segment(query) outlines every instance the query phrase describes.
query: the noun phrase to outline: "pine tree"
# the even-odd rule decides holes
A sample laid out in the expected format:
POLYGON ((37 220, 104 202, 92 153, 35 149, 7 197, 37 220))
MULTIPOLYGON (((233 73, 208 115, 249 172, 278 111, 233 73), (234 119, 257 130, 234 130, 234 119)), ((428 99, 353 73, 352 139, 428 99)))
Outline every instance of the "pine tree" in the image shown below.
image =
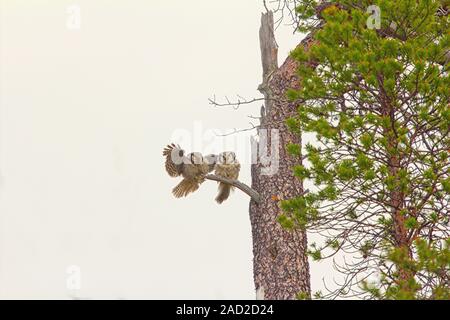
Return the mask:
POLYGON ((300 46, 292 52, 292 56, 298 63, 299 86, 288 92, 289 99, 300 104, 297 114, 287 119, 286 124, 293 132, 313 133, 318 143, 302 145, 293 143, 286 146, 289 153, 307 161, 292 168, 295 176, 302 181, 315 184, 308 194, 280 202, 283 213, 278 220, 285 228, 306 230, 323 236, 323 243, 310 245, 309 253, 315 261, 349 253, 345 262, 336 264, 336 268, 344 274, 345 281, 337 290, 320 297, 353 297, 358 296, 381 299, 450 299, 450 229, 449 225, 450 193, 450 122, 448 60, 450 38, 446 1, 428 0, 341 0, 320 5, 317 1, 305 1, 297 8, 301 30, 313 33, 315 41, 307 48, 300 46), (371 18, 370 5, 378 6, 381 14, 380 25, 374 28, 367 23, 371 18))

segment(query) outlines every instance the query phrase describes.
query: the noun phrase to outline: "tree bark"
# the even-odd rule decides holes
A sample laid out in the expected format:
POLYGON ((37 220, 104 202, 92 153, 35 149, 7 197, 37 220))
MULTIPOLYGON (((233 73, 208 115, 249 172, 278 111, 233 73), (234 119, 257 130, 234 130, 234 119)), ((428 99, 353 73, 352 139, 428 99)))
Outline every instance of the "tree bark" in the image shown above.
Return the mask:
MULTIPOLYGON (((252 188, 260 194, 260 203, 250 202, 250 217, 252 228, 254 263, 254 280, 258 299, 273 300, 295 299, 299 293, 310 296, 310 279, 308 258, 306 253, 307 249, 307 240, 306 233, 300 230, 289 231, 282 228, 277 219, 281 212, 279 205, 280 200, 292 198, 303 194, 303 184, 292 174, 292 167, 302 161, 290 157, 286 151, 285 146, 289 143, 301 143, 301 137, 290 132, 284 123, 286 119, 296 114, 297 104, 286 100, 286 89, 298 87, 298 79, 296 75, 297 63, 289 57, 281 67, 277 67, 277 50, 273 32, 273 16, 271 12, 262 15, 260 34, 261 49, 263 68, 263 82, 259 88, 266 98, 266 105, 261 114, 262 118, 258 138, 252 142, 253 159, 257 160, 252 166, 252 188), (271 150, 271 157, 270 162, 264 161, 263 156, 266 150, 271 150), (274 169, 268 170, 271 165, 274 169)), ((300 45, 307 46, 312 39, 308 36, 300 45)))

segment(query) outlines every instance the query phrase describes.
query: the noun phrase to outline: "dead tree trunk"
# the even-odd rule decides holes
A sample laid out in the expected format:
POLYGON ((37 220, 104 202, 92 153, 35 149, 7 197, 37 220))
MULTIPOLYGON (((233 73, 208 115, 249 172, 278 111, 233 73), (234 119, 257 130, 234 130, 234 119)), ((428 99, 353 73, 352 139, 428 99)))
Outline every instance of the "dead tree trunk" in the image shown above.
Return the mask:
MULTIPOLYGON (((252 142, 253 148, 253 159, 257 161, 252 166, 252 188, 260 194, 260 204, 252 201, 250 205, 250 217, 252 228, 254 263, 254 280, 258 299, 295 299, 300 292, 310 297, 310 279, 308 258, 306 253, 307 247, 307 240, 306 233, 300 230, 289 231, 282 228, 277 220, 280 214, 279 201, 303 194, 303 183, 293 176, 292 169, 294 165, 299 164, 301 160, 290 157, 286 151, 285 147, 289 142, 300 143, 302 137, 289 132, 285 124, 286 119, 296 114, 297 105, 286 98, 286 89, 298 87, 298 79, 296 75, 297 64, 292 58, 287 58, 283 65, 278 68, 277 59, 277 47, 273 32, 273 14, 270 12, 262 15, 260 34, 261 49, 263 68, 263 82, 258 89, 264 94, 266 101, 261 113, 261 125, 257 138, 252 142), (269 157, 265 157, 266 151, 270 153, 269 157)), ((307 38, 300 45, 308 45, 311 39, 307 38)))

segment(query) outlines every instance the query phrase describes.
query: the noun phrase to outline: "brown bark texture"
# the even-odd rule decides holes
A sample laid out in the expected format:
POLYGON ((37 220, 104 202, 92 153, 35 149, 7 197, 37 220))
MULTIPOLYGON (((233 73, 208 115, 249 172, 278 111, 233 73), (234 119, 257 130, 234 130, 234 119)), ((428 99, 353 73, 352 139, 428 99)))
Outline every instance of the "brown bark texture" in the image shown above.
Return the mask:
MULTIPOLYGON (((301 143, 301 137, 290 132, 284 123, 286 119, 296 114, 297 104, 288 100, 286 96, 286 89, 298 87, 298 79, 296 74, 297 64, 292 58, 288 57, 281 67, 277 66, 277 52, 276 43, 273 37, 273 16, 270 12, 262 15, 262 24, 260 32, 261 50, 263 66, 263 82, 259 88, 266 98, 265 108, 263 108, 259 139, 255 139, 253 150, 258 161, 252 165, 252 188, 260 194, 260 204, 252 201, 250 205, 250 217, 252 229, 254 262, 254 280, 258 299, 273 300, 282 300, 295 299, 299 293, 310 295, 310 279, 308 258, 306 253, 307 247, 307 238, 306 233, 300 230, 289 231, 281 227, 277 219, 281 213, 279 206, 279 200, 292 198, 303 194, 303 185, 292 173, 293 166, 301 163, 300 159, 291 157, 286 151, 286 144, 291 143, 301 143), (267 149, 267 153, 278 151, 278 161, 273 158, 271 164, 261 160, 261 148, 267 149), (267 173, 267 166, 274 166, 272 173, 267 173), (267 138, 261 132, 267 132, 267 138), (278 143, 277 148, 273 150, 278 143)), ((308 37, 299 45, 308 46, 312 37, 308 37)))

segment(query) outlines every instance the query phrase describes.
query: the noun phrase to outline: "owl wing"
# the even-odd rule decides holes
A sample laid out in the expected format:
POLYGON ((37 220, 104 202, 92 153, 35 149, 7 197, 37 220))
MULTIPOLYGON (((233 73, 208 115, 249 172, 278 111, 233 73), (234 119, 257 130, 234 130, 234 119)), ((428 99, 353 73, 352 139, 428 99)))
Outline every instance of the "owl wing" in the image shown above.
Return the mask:
POLYGON ((237 162, 235 162, 227 168, 227 174, 229 179, 236 180, 239 178, 240 169, 241 167, 239 163, 237 162))
POLYGON ((235 174, 234 179, 236 180, 238 179, 241 167, 240 163, 236 162, 236 163, 234 167, 235 172, 233 173, 235 174))
POLYGON ((163 149, 163 156, 167 157, 166 158, 165 164, 165 168, 170 177, 177 177, 181 175, 183 171, 183 159, 185 152, 186 151, 182 150, 178 145, 172 144, 163 149))

